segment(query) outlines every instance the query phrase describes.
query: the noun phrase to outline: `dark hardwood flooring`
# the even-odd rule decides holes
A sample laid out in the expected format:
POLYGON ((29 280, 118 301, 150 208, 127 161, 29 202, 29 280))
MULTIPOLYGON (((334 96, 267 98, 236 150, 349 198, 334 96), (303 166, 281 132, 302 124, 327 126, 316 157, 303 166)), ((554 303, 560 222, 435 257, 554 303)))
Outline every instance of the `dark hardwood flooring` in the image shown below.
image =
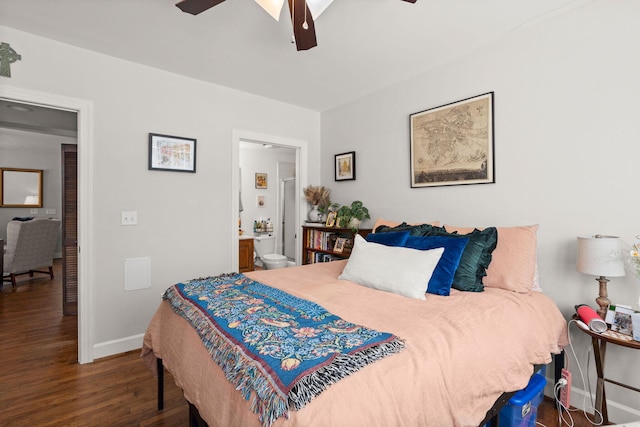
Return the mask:
MULTIPOLYGON (((62 296, 60 263, 56 263, 54 270, 56 278, 50 281, 47 275, 19 276, 17 288, 5 283, 0 291, 0 427, 92 426, 188 426, 188 405, 168 372, 165 376, 165 409, 159 412, 156 407, 156 381, 139 357, 139 350, 96 360, 93 364, 78 365, 77 360, 77 317, 62 315, 62 296)), ((538 421, 548 427, 558 426, 557 415, 553 402, 545 400, 538 409, 538 421)), ((591 426, 580 413, 574 412, 575 427, 591 426)))

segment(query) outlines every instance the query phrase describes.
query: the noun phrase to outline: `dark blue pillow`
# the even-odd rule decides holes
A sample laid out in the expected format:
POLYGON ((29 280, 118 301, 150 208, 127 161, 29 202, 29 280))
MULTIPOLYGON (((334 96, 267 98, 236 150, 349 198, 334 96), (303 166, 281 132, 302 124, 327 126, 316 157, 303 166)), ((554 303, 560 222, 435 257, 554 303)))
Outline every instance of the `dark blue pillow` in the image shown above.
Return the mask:
POLYGON ((410 234, 409 231, 403 231, 399 232, 395 232, 373 233, 368 234, 365 241, 382 244, 388 246, 403 246, 409 237, 410 234))
POLYGON ((463 239, 467 237, 468 243, 464 250, 457 270, 454 277, 453 288, 463 291, 476 292, 481 292, 484 290, 483 277, 486 276, 486 271, 492 259, 492 253, 495 249, 497 244, 497 229, 494 227, 489 227, 482 230, 475 229, 470 233, 462 235, 455 233, 442 232, 438 230, 434 230, 432 235, 463 239))
POLYGON ((428 285, 427 292, 435 295, 448 296, 453 283, 456 271, 458 267, 465 248, 470 239, 466 238, 439 236, 409 236, 404 246, 408 248, 423 250, 433 249, 443 247, 444 251, 429 281, 428 285))

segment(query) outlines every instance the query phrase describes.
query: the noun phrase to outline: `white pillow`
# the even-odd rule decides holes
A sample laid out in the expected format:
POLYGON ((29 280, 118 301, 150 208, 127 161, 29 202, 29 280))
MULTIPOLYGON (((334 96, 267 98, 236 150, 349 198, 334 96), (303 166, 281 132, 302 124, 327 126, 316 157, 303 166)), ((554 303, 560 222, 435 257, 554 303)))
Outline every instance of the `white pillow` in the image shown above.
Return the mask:
POLYGON ((401 247, 393 247, 365 241, 360 235, 356 235, 353 249, 346 265, 339 279, 348 280, 358 284, 380 290, 396 293, 408 297, 425 300, 425 293, 432 274, 445 249, 439 248, 428 250, 419 250, 401 247))

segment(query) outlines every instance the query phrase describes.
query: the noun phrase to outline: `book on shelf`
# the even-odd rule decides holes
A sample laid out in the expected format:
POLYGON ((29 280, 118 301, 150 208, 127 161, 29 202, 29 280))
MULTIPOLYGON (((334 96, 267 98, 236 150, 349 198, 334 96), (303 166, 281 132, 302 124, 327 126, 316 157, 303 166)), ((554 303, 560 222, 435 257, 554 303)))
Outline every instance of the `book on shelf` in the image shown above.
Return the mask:
POLYGON ((329 262, 337 260, 340 260, 345 259, 340 257, 333 254, 331 254, 320 252, 310 252, 308 258, 308 263, 312 263, 329 262))
POLYGON ((336 237, 336 232, 331 232, 316 230, 307 230, 307 237, 308 247, 312 249, 325 250, 332 250, 335 243, 336 237))
POLYGON ((309 227, 326 227, 325 222, 306 222, 305 221, 304 226, 309 227))

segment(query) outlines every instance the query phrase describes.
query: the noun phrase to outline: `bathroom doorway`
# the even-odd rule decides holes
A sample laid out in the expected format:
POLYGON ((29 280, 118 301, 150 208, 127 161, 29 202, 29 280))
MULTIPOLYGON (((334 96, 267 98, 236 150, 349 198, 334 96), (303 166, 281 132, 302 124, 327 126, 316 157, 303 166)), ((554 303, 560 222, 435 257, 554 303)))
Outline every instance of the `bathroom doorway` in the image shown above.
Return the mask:
POLYGON ((243 237, 255 235, 254 244, 257 266, 262 265, 259 257, 270 254, 286 255, 290 265, 296 265, 298 217, 299 202, 296 197, 299 187, 297 177, 299 148, 260 141, 240 139, 239 144, 238 164, 239 168, 239 222, 243 237), (273 238, 266 239, 266 234, 273 238), (269 226, 267 233, 265 226, 269 226))

